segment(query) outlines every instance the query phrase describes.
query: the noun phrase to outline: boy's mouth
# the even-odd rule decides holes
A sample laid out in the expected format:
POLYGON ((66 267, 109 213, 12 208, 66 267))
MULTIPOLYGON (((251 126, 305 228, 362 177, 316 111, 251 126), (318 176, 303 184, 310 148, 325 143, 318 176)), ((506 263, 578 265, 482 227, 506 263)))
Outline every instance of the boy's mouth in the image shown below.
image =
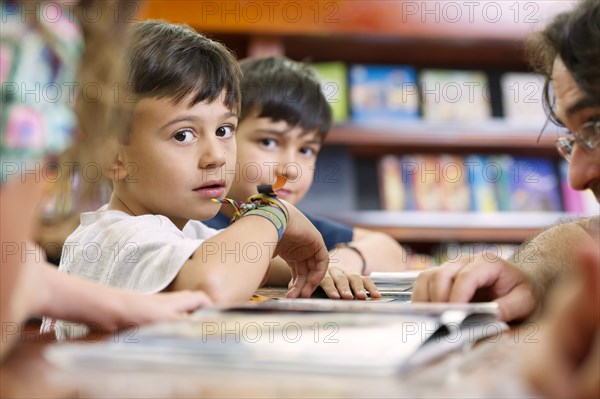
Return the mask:
POLYGON ((284 198, 288 197, 293 194, 293 191, 292 191, 288 189, 282 188, 278 190, 277 191, 277 195, 280 197, 284 198))
POLYGON ((198 187, 192 190, 204 197, 211 198, 218 198, 222 197, 225 193, 225 180, 219 180, 217 181, 210 181, 205 183, 198 187))

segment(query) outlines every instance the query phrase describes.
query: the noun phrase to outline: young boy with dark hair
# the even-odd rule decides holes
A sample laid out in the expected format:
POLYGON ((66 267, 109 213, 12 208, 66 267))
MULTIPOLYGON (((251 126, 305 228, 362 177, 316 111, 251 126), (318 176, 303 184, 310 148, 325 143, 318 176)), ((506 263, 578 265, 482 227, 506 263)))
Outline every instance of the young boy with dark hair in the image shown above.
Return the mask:
MULTIPOLYGON (((228 196, 236 200, 242 200, 256 193, 256 184, 272 184, 274 174, 287 176, 287 183, 278 193, 279 197, 295 205, 303 199, 312 185, 316 159, 331 125, 331 109, 322 92, 317 78, 307 65, 281 57, 267 57, 243 60, 240 64, 243 74, 241 85, 241 116, 236 137, 238 148, 238 161, 236 177, 228 196)), ((399 271, 407 268, 407 259, 402 246, 388 235, 348 226, 322 218, 306 216, 317 227, 330 251, 330 264, 338 266, 348 272, 366 275, 373 271, 399 271)), ((225 205, 216 217, 205 223, 214 228, 227 227, 233 210, 225 205)))
MULTIPOLYGON (((236 61, 226 48, 185 26, 156 21, 147 21, 136 25, 129 51, 130 75, 136 102, 131 129, 119 137, 120 144, 109 172, 114 190, 110 202, 97 211, 81 214, 81 225, 66 241, 59 270, 85 277, 110 286, 127 288, 147 293, 195 289, 204 291, 214 303, 222 305, 248 300, 266 275, 272 258, 277 255, 286 262, 291 270, 288 297, 309 297, 319 284, 330 294, 349 288, 347 277, 333 283, 325 278, 329 258, 322 239, 312 224, 292 205, 284 201, 269 199, 257 209, 248 211, 231 226, 221 231, 212 229, 197 221, 213 218, 220 206, 211 199, 223 199, 231 186, 236 155, 235 131, 238 123, 240 70, 236 61)), ((353 290, 364 291, 363 284, 351 282, 353 290)))

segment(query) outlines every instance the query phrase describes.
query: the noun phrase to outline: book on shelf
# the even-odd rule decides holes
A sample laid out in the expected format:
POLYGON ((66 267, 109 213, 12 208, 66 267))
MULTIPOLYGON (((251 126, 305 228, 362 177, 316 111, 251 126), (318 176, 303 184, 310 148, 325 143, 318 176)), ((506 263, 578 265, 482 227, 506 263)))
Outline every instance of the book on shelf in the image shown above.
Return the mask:
POLYGON ((489 91, 489 82, 486 73, 482 71, 468 71, 433 69, 423 69, 419 77, 422 102, 423 119, 427 121, 446 122, 478 122, 491 120, 492 116, 491 97, 489 91))
POLYGON ((405 66, 355 65, 350 67, 350 92, 352 120, 356 122, 390 122, 419 119, 419 93, 415 68, 405 66))
POLYGON ((314 70, 320 82, 322 91, 332 110, 333 123, 343 123, 347 121, 349 116, 348 91, 348 72, 345 63, 341 62, 323 62, 321 63, 315 63, 311 64, 312 69, 314 70))
POLYGON ((553 164, 551 160, 542 158, 524 157, 514 157, 514 161, 511 167, 511 181, 512 185, 511 189, 510 206, 512 211, 560 211, 563 209, 561 204, 559 184, 556 172, 553 164))
POLYGON ((505 120, 511 123, 515 123, 521 125, 543 126, 547 119, 542 103, 544 84, 544 79, 541 75, 532 73, 522 73, 510 72, 502 74, 501 81, 502 103, 505 120))
POLYGON ((512 156, 504 154, 490 155, 488 159, 491 166, 493 164, 497 173, 495 177, 495 191, 497 202, 497 207, 499 211, 511 211, 511 191, 512 187, 511 180, 511 168, 514 163, 514 159, 512 156))
POLYGON ((442 201, 442 210, 454 212, 470 211, 470 193, 467 176, 464 165, 463 158, 459 156, 447 154, 442 154, 439 159, 440 166, 442 201))
POLYGON ((287 300, 271 302, 287 305, 287 309, 297 304, 297 310, 288 310, 269 309, 270 301, 252 303, 238 309, 221 311, 208 309, 198 312, 185 321, 144 326, 95 343, 75 343, 49 346, 46 353, 48 361, 63 367, 104 366, 112 370, 163 366, 187 368, 200 371, 204 368, 244 369, 353 375, 389 375, 408 370, 452 351, 470 346, 483 337, 499 335, 508 327, 497 319, 498 308, 496 303, 450 304, 421 304, 355 301, 315 300, 287 300))
POLYGON ((460 155, 442 154, 408 154, 400 156, 386 155, 379 160, 379 176, 381 209, 389 211, 433 211, 462 212, 466 211, 481 212, 570 212, 585 215, 598 214, 599 205, 590 190, 584 192, 572 190, 568 184, 568 165, 564 162, 558 165, 550 158, 514 156, 506 154, 485 155, 481 154, 460 155))
POLYGON ((419 164, 420 156, 416 155, 405 155, 398 159, 400 166, 403 186, 405 193, 405 206, 404 210, 417 210, 415 191, 414 187, 415 185, 414 179, 416 174, 419 172, 420 165, 419 164))
POLYGON ((418 168, 417 172, 411 176, 416 210, 423 211, 438 211, 442 210, 442 199, 443 195, 441 181, 441 177, 437 171, 438 162, 436 156, 432 155, 416 155, 414 159, 418 168))
MULTIPOLYGON (((498 204, 496 194, 495 181, 488 175, 489 165, 487 156, 474 154, 465 157, 465 166, 467 167, 468 179, 471 189, 471 210, 478 212, 494 212, 498 210, 498 204)), ((497 173, 497 170, 490 172, 497 173)))
POLYGON ((391 155, 383 156, 379 163, 379 174, 381 198, 384 210, 397 211, 405 209, 405 200, 406 198, 401 168, 397 158, 391 155))

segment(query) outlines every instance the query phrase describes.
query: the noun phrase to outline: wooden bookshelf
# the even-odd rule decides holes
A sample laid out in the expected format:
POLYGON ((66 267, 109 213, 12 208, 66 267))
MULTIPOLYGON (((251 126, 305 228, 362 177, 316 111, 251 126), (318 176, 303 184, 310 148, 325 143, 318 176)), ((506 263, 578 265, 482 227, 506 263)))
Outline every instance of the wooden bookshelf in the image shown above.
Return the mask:
POLYGON ((552 127, 548 128, 541 134, 541 126, 534 126, 512 125, 500 120, 483 123, 466 124, 438 123, 415 121, 399 122, 395 124, 385 124, 379 125, 350 123, 333 126, 327 138, 327 144, 358 146, 378 146, 382 145, 420 147, 435 146, 435 147, 462 148, 468 147, 479 148, 504 149, 524 148, 538 150, 554 150, 559 129, 552 127))
POLYGON ((554 0, 522 2, 486 1, 467 4, 439 1, 422 2, 398 0, 349 1, 345 0, 310 1, 288 1, 268 2, 236 0, 206 1, 174 0, 153 0, 146 3, 142 13, 142 18, 160 18, 179 23, 186 23, 203 32, 221 33, 266 34, 281 36, 296 35, 321 37, 335 35, 340 36, 355 35, 408 40, 461 41, 468 45, 474 41, 498 42, 519 40, 546 23, 549 17, 569 8, 576 2, 571 0, 554 0))
POLYGON ((200 32, 224 43, 241 58, 248 56, 248 49, 256 39, 278 40, 286 55, 292 59, 316 61, 340 60, 356 63, 408 64, 417 66, 456 68, 498 68, 504 70, 522 70, 526 68, 522 53, 522 42, 527 35, 543 26, 550 17, 573 6, 574 0, 475 2, 418 1, 390 0, 350 1, 346 0, 261 2, 238 0, 206 1, 174 0, 155 0, 146 2, 141 12, 141 18, 165 19, 172 22, 189 24, 200 32))
MULTIPOLYGON (((187 23, 202 33, 224 43, 240 58, 253 54, 267 54, 275 48, 292 59, 311 62, 340 61, 347 63, 409 65, 420 68, 469 69, 495 71, 524 71, 528 69, 523 53, 523 41, 532 32, 540 29, 555 15, 572 7, 576 1, 567 0, 472 2, 473 15, 463 14, 457 21, 450 7, 461 2, 387 0, 353 1, 346 0, 259 2, 236 0, 206 2, 181 0, 163 1, 147 1, 140 17, 164 19, 178 23, 187 23), (437 14, 413 7, 439 8, 437 14), (493 13, 498 7, 501 15, 497 20, 493 13), (264 53, 255 50, 265 43, 264 53), (486 6, 489 13, 482 14, 486 6)), ((365 159, 374 160, 385 154, 448 152, 462 154, 475 153, 543 156, 558 159, 554 144, 560 131, 552 127, 540 135, 542 125, 512 125, 499 119, 483 123, 465 124, 410 121, 376 125, 350 122, 332 127, 325 144, 347 147, 355 160, 365 159)), ((517 242, 528 239, 538 231, 569 215, 564 213, 442 213, 420 212, 353 211, 323 215, 349 224, 386 232, 402 242, 476 241, 517 242)))
POLYGON ((359 227, 385 232, 401 242, 521 242, 531 238, 537 233, 561 220, 572 218, 581 217, 581 215, 559 212, 503 212, 487 213, 465 212, 429 212, 407 211, 402 212, 380 211, 361 211, 359 212, 343 212, 326 215, 328 217, 338 221, 359 227))

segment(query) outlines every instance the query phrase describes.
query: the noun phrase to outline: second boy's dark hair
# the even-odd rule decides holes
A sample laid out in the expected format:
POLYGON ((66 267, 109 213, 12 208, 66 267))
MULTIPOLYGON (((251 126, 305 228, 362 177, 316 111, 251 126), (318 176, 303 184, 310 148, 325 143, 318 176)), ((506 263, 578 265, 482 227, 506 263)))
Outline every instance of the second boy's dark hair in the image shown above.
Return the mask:
POLYGON ((307 65, 282 57, 266 57, 264 58, 250 58, 240 62, 243 75, 241 86, 242 97, 241 104, 241 119, 256 113, 257 117, 267 117, 277 122, 283 120, 291 126, 299 126, 305 130, 310 131, 316 129, 319 135, 324 139, 331 126, 332 116, 332 111, 323 94, 317 77, 307 65))
POLYGON ((240 106, 240 88, 241 72, 237 61, 230 51, 223 45, 205 37, 186 25, 174 24, 163 21, 148 20, 135 25, 128 50, 129 64, 129 81, 132 85, 133 94, 138 98, 156 97, 161 98, 168 97, 178 104, 190 95, 194 96, 188 105, 190 107, 202 101, 212 102, 218 99, 222 92, 225 92, 224 104, 229 108, 239 112, 240 106))

